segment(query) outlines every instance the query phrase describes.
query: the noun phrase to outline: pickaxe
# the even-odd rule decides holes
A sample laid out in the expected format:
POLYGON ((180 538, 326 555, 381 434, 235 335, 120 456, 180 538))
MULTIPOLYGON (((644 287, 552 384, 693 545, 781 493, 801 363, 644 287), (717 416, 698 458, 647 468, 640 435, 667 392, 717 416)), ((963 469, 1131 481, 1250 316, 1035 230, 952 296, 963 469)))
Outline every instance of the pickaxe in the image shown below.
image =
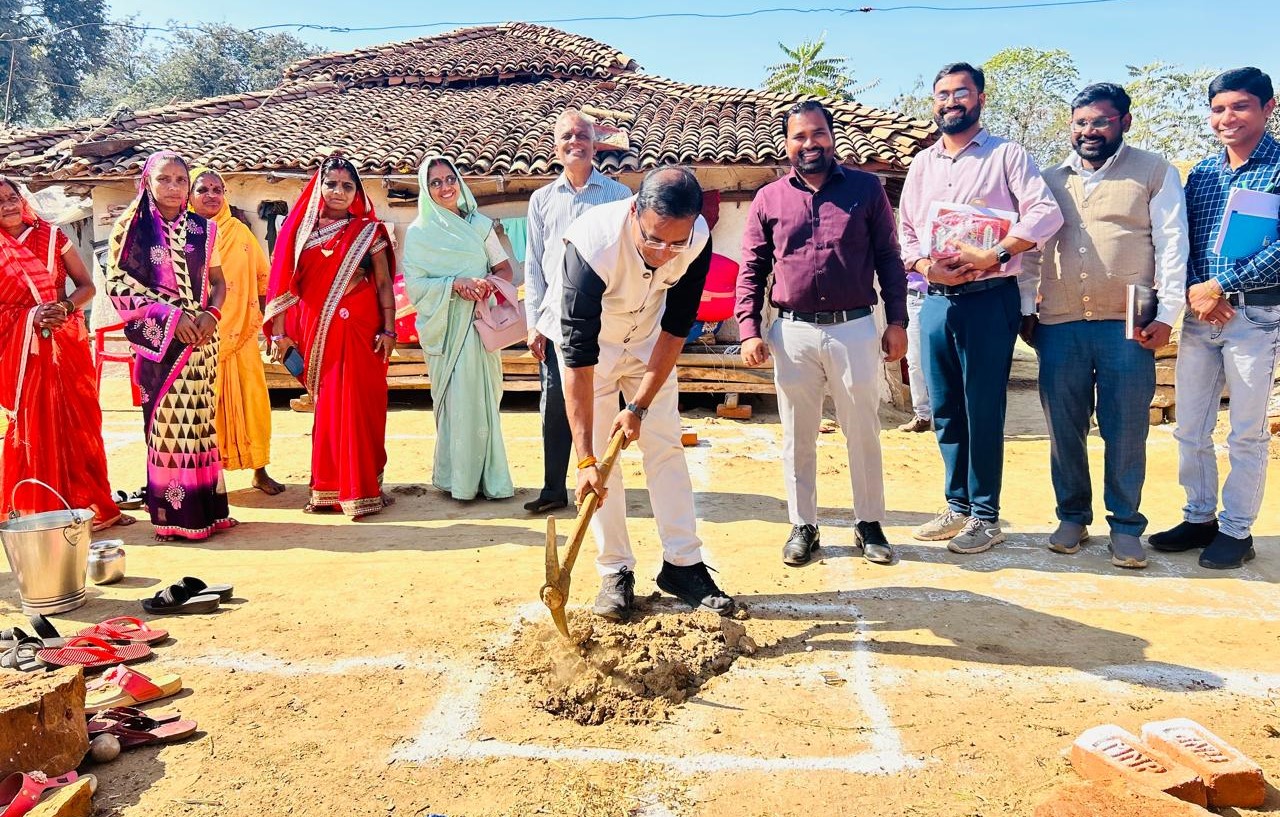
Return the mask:
MULTIPOLYGON (((565 609, 569 594, 571 573, 591 518, 601 501, 596 493, 590 493, 582 503, 568 539, 563 565, 559 560, 555 519, 552 515, 547 518, 545 561, 546 565, 546 581, 540 592, 541 599, 548 608, 557 627, 565 638, 570 638, 565 609)), ((603 458, 596 463, 602 483, 606 483, 625 439, 624 432, 620 428, 610 440, 603 458)), ((621 497, 614 501, 626 501, 621 497)))

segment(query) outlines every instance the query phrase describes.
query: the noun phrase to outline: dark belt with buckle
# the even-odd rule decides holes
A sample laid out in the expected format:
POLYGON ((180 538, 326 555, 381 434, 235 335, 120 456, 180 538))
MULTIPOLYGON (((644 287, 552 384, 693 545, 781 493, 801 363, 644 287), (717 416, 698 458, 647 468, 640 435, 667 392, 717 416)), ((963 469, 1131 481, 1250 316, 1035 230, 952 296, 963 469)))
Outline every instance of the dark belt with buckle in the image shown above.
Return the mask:
POLYGON ((1226 301, 1234 307, 1249 306, 1280 306, 1280 286, 1272 286, 1265 288, 1243 292, 1232 292, 1224 294, 1226 301))
POLYGON ((783 319, 819 325, 829 325, 838 324, 869 316, 872 311, 870 307, 861 307, 856 309, 821 312, 800 312, 779 307, 778 316, 783 319))
POLYGON ((1015 276, 1001 276, 952 286, 930 283, 928 285, 928 294, 950 296, 971 294, 995 288, 1016 281, 1015 276))

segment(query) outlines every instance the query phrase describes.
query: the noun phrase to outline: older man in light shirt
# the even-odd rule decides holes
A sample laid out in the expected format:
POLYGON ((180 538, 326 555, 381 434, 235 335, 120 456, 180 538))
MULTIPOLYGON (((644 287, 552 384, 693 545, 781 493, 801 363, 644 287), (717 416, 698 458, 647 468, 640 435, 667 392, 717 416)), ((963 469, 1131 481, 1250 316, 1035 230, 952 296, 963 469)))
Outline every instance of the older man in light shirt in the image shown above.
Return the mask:
POLYGON ((1093 514, 1087 443, 1095 401, 1098 427, 1105 444, 1103 497, 1109 516, 1111 562, 1121 568, 1143 568, 1148 563, 1140 538, 1148 522, 1139 509, 1145 474, 1149 408, 1156 384, 1154 351, 1168 342, 1171 329, 1183 309, 1189 242, 1185 202, 1177 170, 1163 157, 1123 144, 1132 121, 1129 96, 1119 84, 1101 83, 1088 86, 1072 101, 1070 141, 1074 153, 1063 163, 1043 175, 1064 213, 1065 224, 1040 255, 1028 255, 1023 269, 1039 282, 1038 324, 1033 339, 1040 358, 1039 387, 1051 441, 1051 472, 1059 524, 1047 543, 1052 552, 1075 554, 1086 540, 1093 514), (1126 339, 1127 287, 1131 284, 1155 289, 1158 298, 1154 320, 1135 327, 1134 338, 1126 339))
POLYGON ((925 373, 939 446, 944 461, 947 508, 915 532, 916 539, 949 541, 948 550, 965 554, 982 552, 1005 539, 999 519, 1007 388, 1014 345, 1023 317, 1035 313, 1035 283, 1020 281, 1021 253, 1042 246, 1063 224, 1061 213, 1030 155, 1019 145, 988 133, 979 122, 985 98, 983 70, 964 62, 943 66, 934 80, 934 116, 943 137, 914 158, 901 195, 900 218, 904 266, 927 277, 928 292, 920 314, 925 373), (932 245, 930 207, 934 202, 969 205, 1017 212, 1018 220, 992 248, 960 245, 957 253, 941 258, 932 245))
POLYGON ((594 134, 592 122, 576 109, 567 109, 557 118, 554 129, 555 153, 564 170, 552 183, 535 191, 529 200, 525 275, 528 346, 540 363, 544 478, 540 495, 523 506, 532 513, 540 514, 566 507, 568 503, 566 478, 572 450, 572 443, 556 350, 536 328, 547 287, 546 272, 560 263, 564 232, 576 218, 597 205, 629 198, 632 192, 625 185, 608 178, 594 168, 594 134))

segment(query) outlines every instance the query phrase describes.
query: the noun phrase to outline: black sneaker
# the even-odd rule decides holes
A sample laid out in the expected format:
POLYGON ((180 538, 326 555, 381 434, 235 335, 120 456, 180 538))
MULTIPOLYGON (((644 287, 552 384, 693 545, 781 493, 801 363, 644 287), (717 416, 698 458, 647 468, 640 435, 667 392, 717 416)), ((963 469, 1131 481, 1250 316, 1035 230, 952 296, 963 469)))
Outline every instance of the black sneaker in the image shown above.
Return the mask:
POLYGON ((855 540, 858 546, 862 548, 864 557, 869 562, 886 565, 892 563, 894 556, 893 550, 887 540, 879 522, 858 521, 855 526, 855 540))
POLYGON ((1166 552, 1180 552, 1206 547, 1213 542, 1218 533, 1218 524, 1216 519, 1203 523, 1194 523, 1185 521, 1168 530, 1153 534, 1148 537, 1148 544, 1155 550, 1166 552))
POLYGON ((783 548, 783 562, 790 566, 802 566, 811 560, 813 552, 820 548, 820 536, 817 526, 805 524, 793 526, 791 533, 783 548))
POLYGON ((734 609, 734 600, 720 590, 708 572, 708 567, 703 563, 686 566, 677 566, 665 561, 656 579, 656 584, 661 590, 680 599, 695 609, 701 606, 723 615, 730 615, 734 609))
POLYGON ((1249 536, 1242 539, 1233 537, 1219 531, 1211 544, 1206 547, 1199 558, 1198 563, 1203 568, 1220 570, 1237 569, 1257 556, 1253 546, 1253 537, 1249 536))
POLYGON ((601 588, 593 606, 593 612, 602 617, 616 621, 627 621, 633 612, 635 575, 630 569, 623 567, 617 573, 603 577, 601 588))

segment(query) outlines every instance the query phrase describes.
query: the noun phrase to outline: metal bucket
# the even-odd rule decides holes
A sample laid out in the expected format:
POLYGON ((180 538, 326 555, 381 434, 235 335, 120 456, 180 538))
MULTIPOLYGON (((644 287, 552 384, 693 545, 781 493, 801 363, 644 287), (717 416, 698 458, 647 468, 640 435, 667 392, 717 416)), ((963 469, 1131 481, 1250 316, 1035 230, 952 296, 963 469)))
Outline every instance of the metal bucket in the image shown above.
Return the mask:
POLYGON ((59 493, 45 483, 35 479, 24 479, 16 484, 11 495, 11 508, 19 486, 29 482, 42 486, 60 499, 67 509, 21 516, 11 510, 9 520, 0 523, 0 536, 8 562, 17 579, 24 614, 56 614, 76 609, 85 603, 86 570, 91 540, 92 511, 85 509, 74 510, 59 493))

